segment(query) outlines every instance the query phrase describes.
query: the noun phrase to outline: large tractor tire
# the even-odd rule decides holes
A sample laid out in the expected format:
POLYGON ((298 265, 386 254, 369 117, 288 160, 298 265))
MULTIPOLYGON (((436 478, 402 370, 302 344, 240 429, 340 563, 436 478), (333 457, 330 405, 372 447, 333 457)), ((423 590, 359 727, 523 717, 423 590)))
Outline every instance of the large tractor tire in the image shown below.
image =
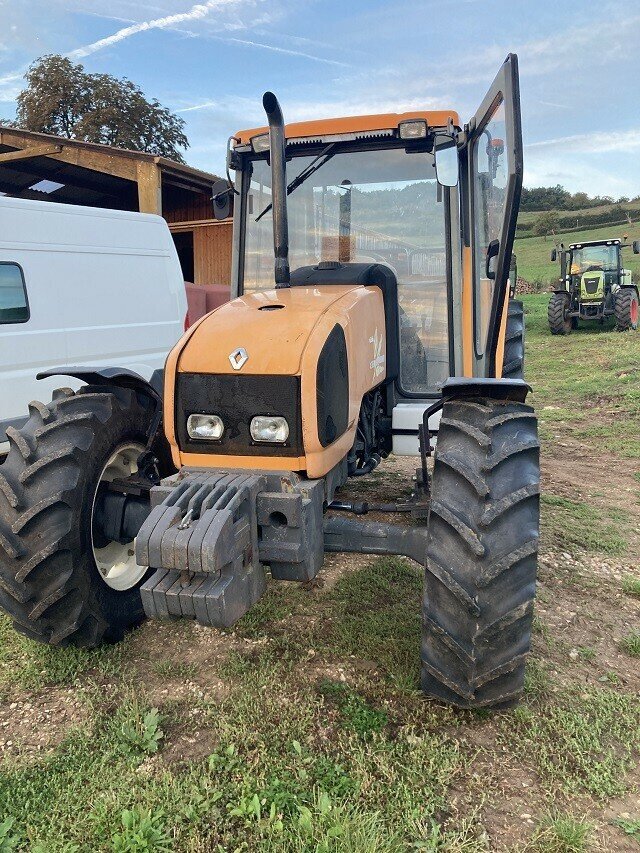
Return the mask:
POLYGON ((97 523, 99 498, 109 481, 137 473, 137 458, 144 449, 154 413, 152 404, 129 389, 84 387, 76 394, 69 390, 56 391, 50 405, 34 402, 29 407, 30 417, 22 429, 6 431, 11 446, 6 460, 0 467, 0 606, 10 615, 17 630, 38 641, 49 644, 93 647, 104 641, 119 641, 127 629, 144 619, 139 587, 148 571, 136 565, 132 542, 109 541, 97 523))
POLYGON ((439 428, 430 507, 423 610, 422 687, 426 694, 462 708, 505 707, 517 701, 523 689, 525 661, 530 645, 536 578, 539 525, 539 449, 536 418, 532 408, 524 404, 479 398, 473 401, 452 401, 445 403, 439 428))
POLYGON ((502 373, 502 378, 517 379, 524 379, 525 335, 524 306, 521 300, 510 299, 508 305, 508 311, 506 327, 505 344, 502 373))
POLYGON ((615 308, 616 330, 621 331, 634 330, 638 328, 639 309, 637 292, 632 287, 626 287, 621 289, 616 293, 615 300, 615 308))
POLYGON ((550 300, 548 307, 548 321, 551 332, 555 335, 569 335, 573 329, 572 318, 566 316, 569 306, 569 298, 560 293, 554 293, 550 300))

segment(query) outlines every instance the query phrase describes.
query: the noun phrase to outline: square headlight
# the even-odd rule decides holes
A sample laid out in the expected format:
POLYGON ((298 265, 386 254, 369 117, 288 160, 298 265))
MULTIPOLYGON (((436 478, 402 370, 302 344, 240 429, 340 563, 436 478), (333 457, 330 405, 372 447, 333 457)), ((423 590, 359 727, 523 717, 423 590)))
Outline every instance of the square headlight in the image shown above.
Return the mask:
POLYGON ((257 135, 251 138, 250 142, 253 150, 256 153, 267 151, 270 149, 270 135, 268 132, 264 134, 257 135))
POLYGON ((400 123, 398 126, 400 138, 405 140, 426 138, 427 134, 427 122, 424 120, 408 120, 400 123))
POLYGON ((220 440, 224 432, 224 425, 222 420, 218 415, 202 414, 190 414, 187 420, 187 432, 190 438, 196 440, 220 440))
POLYGON ((289 426, 286 418, 279 416, 257 416, 252 418, 250 426, 250 433, 253 440, 257 442, 280 443, 286 442, 289 436, 289 426))

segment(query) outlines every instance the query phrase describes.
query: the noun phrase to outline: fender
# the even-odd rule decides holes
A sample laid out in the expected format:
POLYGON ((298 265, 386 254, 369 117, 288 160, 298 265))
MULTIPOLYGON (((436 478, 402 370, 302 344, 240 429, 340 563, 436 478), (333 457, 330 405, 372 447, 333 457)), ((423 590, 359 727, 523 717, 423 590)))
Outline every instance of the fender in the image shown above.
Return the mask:
POLYGON ((118 386, 135 390, 146 395, 157 405, 162 404, 164 370, 160 369, 155 370, 149 382, 133 371, 125 368, 109 367, 93 367, 65 366, 53 368, 39 372, 36 376, 37 380, 57 376, 69 376, 91 385, 102 386, 118 386))
POLYGON ((65 366, 39 372, 36 376, 37 380, 55 376, 70 376, 92 386, 117 387, 130 389, 146 396, 154 408, 154 416, 150 425, 146 447, 138 462, 140 473, 152 483, 159 482, 161 477, 175 470, 171 460, 169 446, 164 435, 163 424, 163 395, 164 369, 155 370, 149 382, 135 372, 125 368, 109 367, 87 367, 65 366))
POLYGON ((507 400, 524 403, 528 392, 532 390, 530 385, 521 379, 450 377, 442 386, 442 401, 466 398, 485 397, 497 400, 507 400))

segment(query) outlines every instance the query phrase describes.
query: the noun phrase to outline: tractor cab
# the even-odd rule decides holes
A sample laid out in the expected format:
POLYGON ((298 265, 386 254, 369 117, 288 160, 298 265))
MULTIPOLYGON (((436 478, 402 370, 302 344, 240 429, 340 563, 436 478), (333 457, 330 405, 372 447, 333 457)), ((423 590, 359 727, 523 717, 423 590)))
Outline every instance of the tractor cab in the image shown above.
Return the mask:
MULTIPOLYGON (((511 252, 521 180, 522 162, 515 58, 509 57, 476 115, 464 127, 455 110, 440 110, 316 120, 239 131, 230 141, 228 164, 236 173, 233 191, 234 225, 232 296, 269 302, 275 282, 280 300, 296 298, 285 290, 314 287, 304 299, 309 306, 319 289, 359 282, 384 288, 384 312, 362 345, 362 358, 375 365, 382 396, 385 453, 418 454, 419 426, 425 409, 438 399, 449 377, 501 377, 511 252), (282 132, 282 167, 274 168, 273 137, 282 132), (274 277, 274 227, 276 262, 285 273, 281 281, 274 277)), ((229 205, 222 205, 221 215, 229 214, 229 205)))
POLYGON ((616 238, 573 243, 566 248, 562 244, 551 252, 552 261, 560 260, 560 279, 549 306, 549 324, 553 334, 565 334, 577 327, 580 320, 596 320, 602 323, 609 317, 615 316, 618 330, 637 327, 637 287, 633 284, 631 270, 623 267, 622 249, 631 245, 635 254, 640 253, 640 240, 630 244, 624 240, 616 238))

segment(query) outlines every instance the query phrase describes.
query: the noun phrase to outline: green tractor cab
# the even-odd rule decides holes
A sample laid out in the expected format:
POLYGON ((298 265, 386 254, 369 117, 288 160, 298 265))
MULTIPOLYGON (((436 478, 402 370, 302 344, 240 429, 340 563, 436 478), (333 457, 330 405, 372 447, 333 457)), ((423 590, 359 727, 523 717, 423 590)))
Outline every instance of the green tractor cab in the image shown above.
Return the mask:
POLYGON ((551 261, 560 261, 560 278, 548 305, 548 320, 552 334, 568 334, 577 327, 580 320, 598 321, 603 324, 607 317, 615 317, 617 330, 624 331, 638 328, 638 286, 632 282, 631 270, 623 268, 622 249, 631 244, 634 254, 640 254, 640 240, 630 244, 617 239, 586 241, 572 244, 565 248, 562 244, 551 251, 551 261))

